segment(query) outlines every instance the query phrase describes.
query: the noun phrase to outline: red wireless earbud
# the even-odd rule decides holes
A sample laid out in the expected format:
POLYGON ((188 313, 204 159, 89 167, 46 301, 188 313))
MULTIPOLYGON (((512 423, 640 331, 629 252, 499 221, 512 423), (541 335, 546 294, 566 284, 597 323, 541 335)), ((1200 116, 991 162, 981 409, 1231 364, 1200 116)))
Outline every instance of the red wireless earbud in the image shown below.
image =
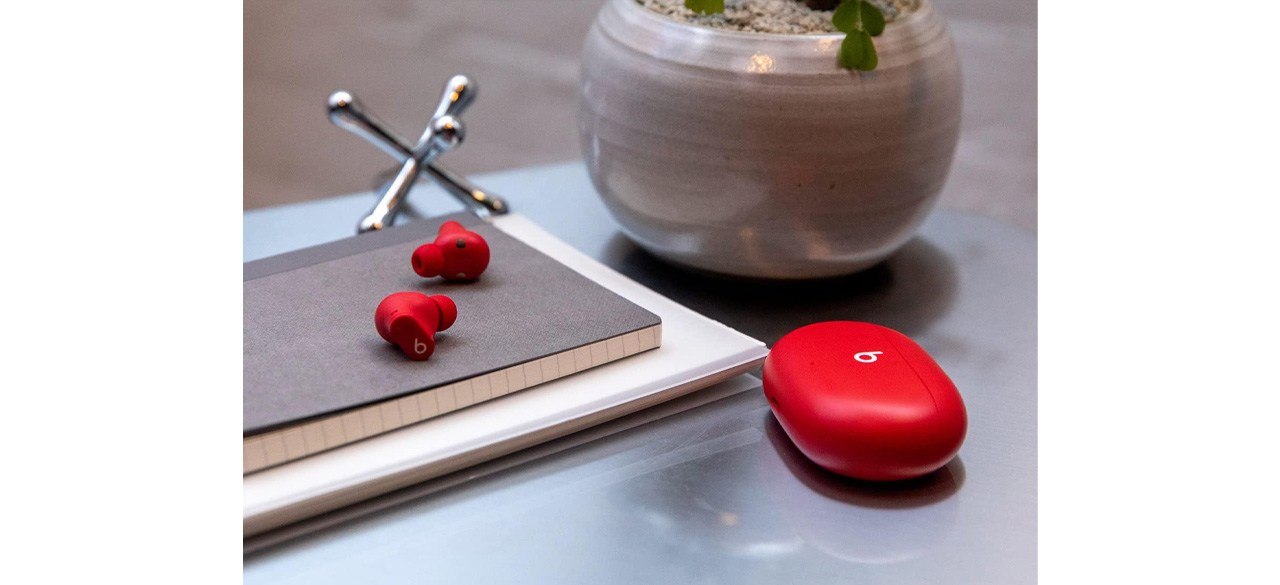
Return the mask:
POLYGON ((423 277, 442 276, 448 280, 472 280, 478 278, 488 265, 490 257, 489 245, 480 235, 468 230, 457 221, 448 221, 441 226, 435 241, 418 247, 412 255, 412 265, 415 272, 423 277))
POLYGON ((456 321, 457 309, 455 304, 449 297, 442 295, 429 296, 416 292, 396 292, 384 298, 375 310, 375 325, 380 336, 389 342, 396 344, 411 360, 424 360, 430 357, 435 348, 434 334, 448 328, 456 321))

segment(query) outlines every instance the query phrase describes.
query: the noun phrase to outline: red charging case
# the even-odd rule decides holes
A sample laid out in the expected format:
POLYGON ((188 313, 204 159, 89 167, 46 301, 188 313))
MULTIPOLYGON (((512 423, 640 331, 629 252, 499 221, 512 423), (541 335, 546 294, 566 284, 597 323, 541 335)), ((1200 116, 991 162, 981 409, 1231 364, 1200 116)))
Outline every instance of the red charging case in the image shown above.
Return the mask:
POLYGON ((853 478, 879 481, 908 479, 933 472, 950 461, 959 450, 967 430, 967 415, 960 393, 946 374, 918 344, 897 331, 870 323, 836 321, 811 324, 787 334, 774 345, 763 366, 764 392, 783 429, 803 454, 823 468, 853 478))

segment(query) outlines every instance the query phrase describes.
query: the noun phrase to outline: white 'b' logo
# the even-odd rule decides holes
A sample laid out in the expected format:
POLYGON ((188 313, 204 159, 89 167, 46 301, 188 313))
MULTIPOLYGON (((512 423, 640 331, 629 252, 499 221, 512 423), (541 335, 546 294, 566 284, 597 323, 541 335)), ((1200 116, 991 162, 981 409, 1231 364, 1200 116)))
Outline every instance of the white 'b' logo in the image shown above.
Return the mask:
POLYGON ((879 355, 884 353, 881 351, 873 351, 869 352, 859 352, 854 355, 855 360, 861 363, 873 363, 877 361, 879 355))
POLYGON ((428 348, 426 344, 421 342, 416 338, 414 340, 414 351, 418 354, 422 354, 426 352, 428 348))

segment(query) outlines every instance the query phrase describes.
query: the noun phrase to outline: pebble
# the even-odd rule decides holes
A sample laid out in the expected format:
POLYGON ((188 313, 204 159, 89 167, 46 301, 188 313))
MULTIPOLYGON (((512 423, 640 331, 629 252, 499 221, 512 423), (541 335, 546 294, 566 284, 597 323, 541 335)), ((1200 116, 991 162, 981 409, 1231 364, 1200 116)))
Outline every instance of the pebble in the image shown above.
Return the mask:
MULTIPOLYGON (((706 15, 698 14, 684 6, 684 0, 635 0, 640 4, 653 11, 678 21, 696 24, 712 28, 752 32, 783 34, 821 34, 838 32, 832 24, 832 11, 813 10, 799 0, 725 0, 725 13, 706 15)), ((891 22, 900 15, 912 12, 918 8, 921 0, 866 0, 881 9, 887 22, 891 22)))

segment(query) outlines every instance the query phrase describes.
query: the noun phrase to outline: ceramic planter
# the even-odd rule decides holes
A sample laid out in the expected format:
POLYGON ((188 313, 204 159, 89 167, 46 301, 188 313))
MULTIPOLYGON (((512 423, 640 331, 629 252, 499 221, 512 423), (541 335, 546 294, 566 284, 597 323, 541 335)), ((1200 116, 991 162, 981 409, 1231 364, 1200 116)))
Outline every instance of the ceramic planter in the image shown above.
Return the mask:
POLYGON ((928 2, 889 25, 876 41, 880 62, 875 72, 859 73, 838 68, 837 54, 843 35, 787 35, 723 31, 675 21, 645 9, 633 0, 608 0, 585 41, 578 124, 587 167, 597 190, 628 237, 650 252, 678 264, 731 275, 777 279, 814 278, 848 274, 878 263, 910 239, 935 203, 947 175, 957 143, 961 108, 961 83, 958 61, 944 21, 928 2))

